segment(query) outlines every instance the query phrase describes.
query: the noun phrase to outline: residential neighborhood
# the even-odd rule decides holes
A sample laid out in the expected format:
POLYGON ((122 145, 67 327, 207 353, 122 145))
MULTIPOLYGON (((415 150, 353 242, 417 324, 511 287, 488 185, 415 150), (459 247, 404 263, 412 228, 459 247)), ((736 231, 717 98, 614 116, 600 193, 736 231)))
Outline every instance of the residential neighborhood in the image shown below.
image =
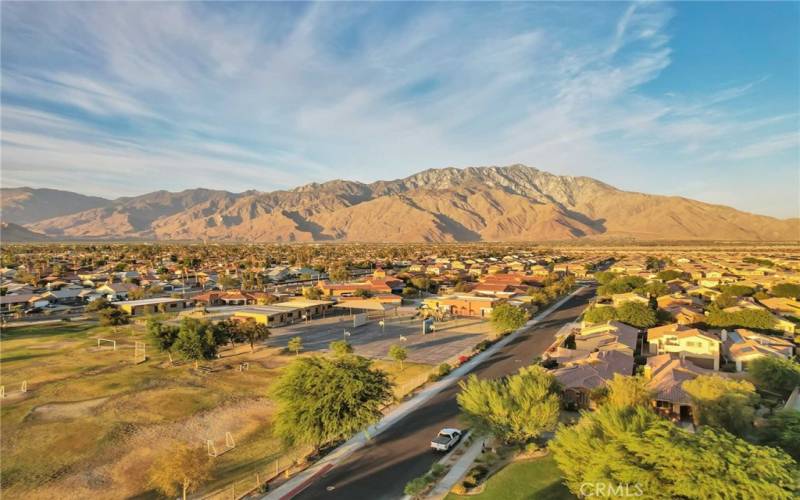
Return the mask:
MULTIPOLYGON (((623 382, 647 392, 647 408, 660 418, 691 434, 707 426, 707 412, 693 384, 743 384, 752 388, 748 438, 754 440, 782 408, 791 406, 790 393, 755 374, 765 358, 796 366, 800 257, 796 248, 765 247, 745 253, 731 246, 715 249, 677 245, 669 251, 632 247, 444 245, 440 246, 320 245, 249 247, 207 247, 115 244, 99 246, 4 245, 0 301, 6 346, 14 346, 15 332, 30 332, 95 331, 81 349, 79 337, 69 341, 77 360, 111 342, 113 353, 132 338, 148 347, 141 361, 166 354, 170 361, 149 368, 187 376, 225 379, 242 370, 287 370, 294 359, 339 359, 341 349, 391 370, 396 398, 423 398, 427 387, 451 380, 451 375, 503 347, 517 330, 552 315, 563 319, 542 328, 537 341, 507 360, 510 378, 525 363, 553 381, 560 425, 577 422, 583 413, 606 412, 623 382), (163 337, 172 330, 178 337, 163 337)), ((355 450, 327 479, 310 481, 318 467, 313 454, 291 466, 289 474, 263 476, 272 489, 282 493, 304 484, 300 497, 314 498, 322 487, 346 477, 347 464, 364 452, 355 450)), ((3 406, 19 404, 44 391, 48 381, 27 380, 25 393, 2 401, 3 406)), ((238 476, 221 477, 217 488, 235 488, 261 469, 246 467, 238 476)), ((239 429, 236 442, 243 448, 261 445, 257 434, 239 429)), ((429 474, 416 483, 425 496, 444 486, 429 474)), ((518 453, 508 442, 490 441, 501 456, 518 453)), ((468 476, 449 485, 455 492, 475 489, 468 476)), ((533 441, 541 446, 554 436, 555 422, 533 441)), ((409 421, 386 433, 424 432, 409 421)), ((472 471, 477 465, 451 459, 447 467, 472 471)), ((351 493, 359 496, 371 488, 367 482, 353 484, 351 493)), ((388 405, 384 419, 404 408, 388 405)), ((414 466, 430 468, 432 456, 414 466)), ((461 425, 450 416, 441 425, 461 425)), ((121 489, 133 493, 136 487, 119 484, 121 489)), ((22 373, 33 369, 17 362, 22 373)), ((189 414, 187 422, 201 417, 189 414)))

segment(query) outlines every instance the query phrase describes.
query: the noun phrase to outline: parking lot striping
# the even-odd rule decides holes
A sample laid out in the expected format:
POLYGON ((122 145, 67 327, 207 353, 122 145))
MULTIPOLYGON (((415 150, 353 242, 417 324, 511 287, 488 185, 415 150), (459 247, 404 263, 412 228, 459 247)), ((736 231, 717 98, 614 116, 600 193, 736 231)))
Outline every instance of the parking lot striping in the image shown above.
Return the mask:
POLYGON ((523 333, 535 326, 573 297, 588 287, 582 286, 546 309, 535 318, 527 322, 525 326, 508 335, 454 370, 448 375, 426 387, 415 396, 398 406, 379 421, 364 431, 357 434, 341 445, 316 464, 303 471, 293 478, 262 498, 266 500, 287 500, 298 494, 312 483, 323 468, 326 472, 364 446, 373 438, 413 411, 443 390, 450 386, 523 333))

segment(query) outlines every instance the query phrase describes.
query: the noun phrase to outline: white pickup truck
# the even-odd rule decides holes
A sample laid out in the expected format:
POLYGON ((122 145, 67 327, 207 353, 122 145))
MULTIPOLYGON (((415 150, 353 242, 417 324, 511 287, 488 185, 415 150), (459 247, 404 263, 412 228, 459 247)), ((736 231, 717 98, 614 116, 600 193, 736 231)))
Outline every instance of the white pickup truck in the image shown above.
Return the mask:
POLYGON ((452 428, 445 428, 440 431, 434 440, 431 441, 431 448, 438 451, 448 451, 457 444, 462 436, 462 432, 460 430, 452 428))

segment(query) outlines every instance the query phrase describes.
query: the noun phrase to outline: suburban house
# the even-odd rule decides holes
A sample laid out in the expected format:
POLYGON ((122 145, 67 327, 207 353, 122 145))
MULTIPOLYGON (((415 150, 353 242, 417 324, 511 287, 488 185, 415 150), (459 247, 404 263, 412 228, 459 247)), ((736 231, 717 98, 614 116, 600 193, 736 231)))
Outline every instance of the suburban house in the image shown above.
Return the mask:
POLYGON ((794 344, 787 340, 774 336, 762 334, 745 329, 737 329, 731 332, 722 329, 721 337, 723 342, 723 351, 726 358, 735 364, 736 371, 740 372, 746 369, 748 363, 755 359, 767 356, 789 359, 794 353, 794 344))
POLYGON ((699 367, 690 361, 671 354, 660 354, 649 358, 644 369, 644 376, 648 381, 648 388, 652 391, 653 403, 657 410, 666 417, 682 421, 692 421, 692 401, 688 394, 683 390, 683 383, 688 380, 692 380, 698 376, 710 374, 715 372, 699 367))
POLYGON ((19 309, 22 310, 33 308, 45 307, 50 303, 47 299, 42 297, 38 294, 16 294, 0 296, 0 313, 9 313, 19 309))
POLYGON ((770 298, 762 299, 759 302, 772 312, 784 316, 791 316, 800 319, 800 301, 791 298, 781 297, 774 297, 770 298))
POLYGON ((708 369, 719 370, 721 347, 721 340, 714 334, 695 328, 691 328, 676 323, 648 329, 647 334, 648 348, 647 352, 651 355, 675 354, 682 359, 688 359, 698 366, 708 369))
POLYGON ((564 404, 569 408, 579 409, 593 407, 591 396, 592 391, 606 386, 607 382, 613 379, 614 373, 628 376, 633 374, 634 361, 633 356, 625 352, 617 350, 609 350, 589 353, 580 358, 569 362, 551 372, 556 378, 562 387, 564 404))
POLYGON ((116 282, 118 283, 106 283, 96 288, 97 292, 102 294, 110 301, 126 300, 130 292, 138 289, 139 287, 133 284, 116 282))
POLYGON ((704 322, 705 317, 702 308, 694 305, 690 305, 672 304, 661 309, 667 312, 673 317, 674 321, 681 325, 687 325, 704 322))
POLYGON ((585 352, 616 350, 621 351, 633 356, 636 349, 639 333, 639 329, 617 321, 610 321, 602 324, 584 326, 578 334, 574 336, 575 350, 585 352))

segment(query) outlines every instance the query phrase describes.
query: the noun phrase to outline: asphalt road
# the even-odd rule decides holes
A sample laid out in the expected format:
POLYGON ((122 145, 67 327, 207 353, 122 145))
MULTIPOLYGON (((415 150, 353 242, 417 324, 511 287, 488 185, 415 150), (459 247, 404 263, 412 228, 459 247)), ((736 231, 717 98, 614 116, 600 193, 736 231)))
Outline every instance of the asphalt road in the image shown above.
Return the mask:
MULTIPOLYGON (((403 489, 407 482, 426 473, 443 455, 429 449, 430 440, 444 427, 460 427, 456 397, 458 386, 454 384, 441 392, 376 437, 370 444, 357 451, 326 474, 318 479, 295 497, 299 499, 344 499, 351 500, 370 499, 397 499, 403 497, 403 489)), ((518 337, 471 371, 482 378, 496 378, 513 373, 542 354, 551 343, 559 329, 577 318, 593 296, 596 289, 589 287, 574 296, 540 323, 518 337)))

